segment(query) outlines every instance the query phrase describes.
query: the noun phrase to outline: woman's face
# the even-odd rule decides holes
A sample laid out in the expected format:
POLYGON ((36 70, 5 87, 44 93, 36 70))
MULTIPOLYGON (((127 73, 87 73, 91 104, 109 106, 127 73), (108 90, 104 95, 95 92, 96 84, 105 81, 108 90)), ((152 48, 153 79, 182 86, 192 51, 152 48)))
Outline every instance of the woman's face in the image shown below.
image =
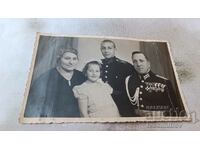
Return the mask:
POLYGON ((65 52, 61 58, 60 63, 60 67, 66 71, 73 71, 76 67, 78 63, 78 58, 76 54, 75 56, 75 54, 70 52, 66 52, 66 54, 65 52))
POLYGON ((86 74, 87 74, 88 81, 89 80, 92 82, 96 82, 100 77, 100 69, 99 65, 95 64, 89 64, 86 74))

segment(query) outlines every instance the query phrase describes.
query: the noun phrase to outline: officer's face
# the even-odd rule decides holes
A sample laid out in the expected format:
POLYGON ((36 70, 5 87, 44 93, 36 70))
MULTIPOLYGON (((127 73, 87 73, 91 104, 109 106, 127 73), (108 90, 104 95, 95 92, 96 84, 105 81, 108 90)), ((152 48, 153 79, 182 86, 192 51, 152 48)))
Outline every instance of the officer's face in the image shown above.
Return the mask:
POLYGON ((67 53, 64 53, 60 60, 60 67, 66 71, 73 71, 76 67, 76 66, 78 63, 78 59, 77 55, 74 54, 70 52, 65 52, 67 53))
POLYGON ((102 55, 106 58, 111 58, 115 56, 115 49, 113 43, 109 42, 104 42, 103 44, 102 42, 101 49, 102 55))
POLYGON ((132 59, 133 61, 133 65, 135 69, 139 74, 143 74, 148 73, 148 72, 150 68, 150 62, 148 61, 147 60, 143 54, 135 54, 136 55, 133 55, 132 59))
POLYGON ((100 67, 98 65, 94 64, 90 64, 88 67, 87 72, 86 72, 88 80, 90 80, 92 82, 96 82, 100 77, 100 67))

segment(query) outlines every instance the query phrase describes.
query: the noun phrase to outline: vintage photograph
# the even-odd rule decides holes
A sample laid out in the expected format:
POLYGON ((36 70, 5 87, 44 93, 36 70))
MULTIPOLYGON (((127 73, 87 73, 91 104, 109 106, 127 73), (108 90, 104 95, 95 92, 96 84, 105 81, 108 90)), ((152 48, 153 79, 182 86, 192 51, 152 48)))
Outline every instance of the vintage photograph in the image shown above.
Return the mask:
POLYGON ((32 62, 24 96, 24 100, 21 113, 19 119, 21 123, 54 123, 77 122, 126 122, 183 121, 190 121, 190 117, 185 100, 181 91, 179 82, 168 41, 154 40, 142 40, 118 37, 73 36, 58 35, 37 33, 35 45, 33 53, 32 62))

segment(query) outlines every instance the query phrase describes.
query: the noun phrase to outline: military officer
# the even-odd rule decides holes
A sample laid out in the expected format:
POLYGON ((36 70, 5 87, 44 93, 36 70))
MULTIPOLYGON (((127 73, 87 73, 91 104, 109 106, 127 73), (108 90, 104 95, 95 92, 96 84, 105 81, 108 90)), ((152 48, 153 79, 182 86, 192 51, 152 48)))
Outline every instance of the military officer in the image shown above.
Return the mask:
POLYGON ((138 116, 167 116, 174 115, 174 112, 178 111, 179 107, 178 106, 176 95, 173 89, 171 82, 167 79, 161 76, 154 74, 150 69, 150 63, 148 59, 142 52, 138 51, 132 53, 132 57, 133 65, 137 73, 137 75, 131 75, 127 77, 125 82, 127 94, 131 104, 132 104, 134 109, 135 109, 135 114, 138 116))
POLYGON ((101 42, 101 50, 102 54, 104 57, 104 59, 102 59, 102 71, 103 69, 102 75, 102 79, 103 81, 108 83, 113 89, 113 93, 112 96, 119 110, 120 114, 122 117, 126 117, 130 115, 132 110, 131 106, 127 98, 125 98, 126 94, 124 82, 125 82, 125 79, 128 75, 133 74, 134 69, 132 65, 129 63, 125 61, 120 59, 115 56, 116 46, 114 42, 110 40, 105 40, 101 42))

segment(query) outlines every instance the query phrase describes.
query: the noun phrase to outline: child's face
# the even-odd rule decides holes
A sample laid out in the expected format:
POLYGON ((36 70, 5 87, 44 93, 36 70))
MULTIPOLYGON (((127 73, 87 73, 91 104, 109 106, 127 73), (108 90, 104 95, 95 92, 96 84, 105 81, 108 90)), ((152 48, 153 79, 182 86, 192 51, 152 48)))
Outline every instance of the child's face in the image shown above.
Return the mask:
POLYGON ((87 75, 88 79, 89 80, 93 82, 96 82, 100 77, 100 67, 98 65, 94 64, 90 64, 88 67, 87 71, 87 75))

